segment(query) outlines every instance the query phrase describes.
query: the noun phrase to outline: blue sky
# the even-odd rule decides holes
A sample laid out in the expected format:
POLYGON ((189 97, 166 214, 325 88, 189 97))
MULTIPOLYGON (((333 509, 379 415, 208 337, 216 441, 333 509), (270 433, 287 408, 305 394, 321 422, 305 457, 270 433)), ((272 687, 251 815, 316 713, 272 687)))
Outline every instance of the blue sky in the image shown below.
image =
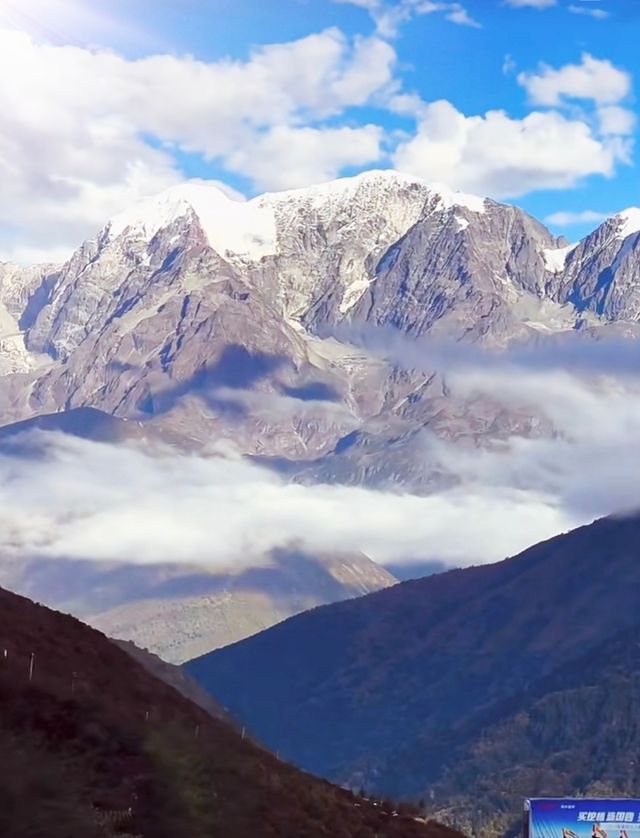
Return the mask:
POLYGON ((396 167, 432 181, 518 203, 572 241, 595 227, 599 217, 640 203, 635 147, 640 6, 636 0, 363 0, 182 0, 178 2, 135 0, 0 0, 0 71, 14 83, 0 95, 5 131, 0 123, 0 174, 4 172, 5 209, 0 208, 0 257, 24 260, 61 255, 128 202, 188 177, 217 179, 243 195, 291 187, 366 169, 396 167))

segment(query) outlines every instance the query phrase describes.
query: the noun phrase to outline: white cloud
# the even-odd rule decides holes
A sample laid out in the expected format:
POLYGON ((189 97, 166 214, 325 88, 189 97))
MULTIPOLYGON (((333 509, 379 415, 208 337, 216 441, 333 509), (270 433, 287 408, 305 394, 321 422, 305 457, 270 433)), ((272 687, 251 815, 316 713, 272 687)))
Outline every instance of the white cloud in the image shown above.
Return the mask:
POLYGON ((614 105, 599 107, 596 113, 599 124, 599 130, 601 135, 606 136, 626 136, 630 135, 634 132, 637 120, 635 114, 631 111, 625 108, 614 105))
POLYGON ((108 51, 39 43, 24 33, 0 30, 0 73, 13 81, 0 89, 0 107, 5 116, 0 127, 0 175, 3 186, 0 250, 4 256, 74 246, 93 233, 114 213, 143 195, 157 192, 182 179, 173 155, 175 148, 223 163, 261 145, 269 150, 270 138, 286 132, 297 141, 298 185, 307 184, 319 171, 332 177, 342 165, 373 159, 374 132, 366 127, 344 137, 360 145, 349 155, 340 146, 333 125, 328 132, 321 163, 304 170, 303 144, 309 146, 311 134, 296 133, 311 125, 319 139, 323 121, 341 116, 349 108, 364 105, 393 83, 394 48, 377 37, 349 39, 335 28, 293 42, 256 49, 247 61, 202 62, 189 57, 158 55, 133 61, 108 51))
POLYGON ((522 119, 513 119, 503 111, 490 111, 481 116, 466 116, 447 101, 439 101, 424 106, 416 134, 400 144, 394 155, 394 163, 399 169, 433 181, 440 181, 458 189, 499 197, 516 197, 536 189, 570 188, 592 173, 611 177, 618 162, 628 162, 630 147, 618 137, 598 138, 586 122, 567 118, 558 112, 534 112, 522 119))
POLYGON ((589 100, 601 105, 609 105, 619 102, 628 95, 631 89, 631 79, 628 73, 615 67, 609 60, 597 59, 585 52, 580 64, 568 64, 558 69, 543 64, 536 73, 522 73, 518 75, 518 82, 525 88, 532 103, 538 105, 556 107, 562 104, 568 99, 589 100))
MULTIPOLYGON (((609 63, 584 55, 582 63, 557 70, 548 67, 517 77, 537 102, 562 104, 571 99, 589 96, 598 105, 589 117, 534 112, 520 120, 498 110, 468 117, 448 102, 423 102, 417 94, 405 92, 395 74, 396 50, 381 36, 349 38, 335 28, 288 43, 256 48, 247 60, 199 61, 191 57, 164 54, 133 60, 109 51, 41 43, 26 34, 0 29, 0 73, 13 81, 0 89, 0 173, 4 196, 0 211, 0 258, 24 261, 60 260, 116 212, 183 179, 176 152, 199 155, 224 170, 249 178, 257 189, 290 188, 332 178, 344 170, 391 162, 410 173, 495 197, 516 197, 534 189, 572 187, 591 174, 611 176, 617 164, 630 161, 634 116, 619 103, 629 89, 629 76, 609 63), (414 136, 386 132, 379 124, 359 124, 356 109, 370 104, 417 120, 414 136)), ((414 15, 443 14, 459 23, 471 23, 462 4, 409 0, 394 5, 357 0, 392 27, 414 15)))
POLYGON ((589 16, 595 19, 602 20, 606 19, 610 17, 610 13, 602 9, 594 8, 590 8, 583 6, 571 5, 567 8, 569 12, 575 14, 589 16))
POLYGON ((467 470, 461 472, 465 479, 476 477, 499 486, 526 486, 556 498, 557 506, 567 518, 581 518, 584 522, 605 514, 637 509, 640 492, 640 477, 628 466, 640 452, 640 445, 633 430, 640 418, 640 393, 636 381, 617 380, 610 375, 596 380, 583 378, 562 370, 546 371, 505 366, 502 370, 463 369, 449 377, 453 388, 460 393, 484 392, 492 394, 506 405, 528 405, 538 410, 540 405, 556 430, 557 438, 511 439, 503 451, 508 457, 497 457, 498 451, 488 452, 476 458, 468 457, 467 470))
POLYGON ((481 24, 473 19, 467 10, 457 4, 452 4, 445 17, 450 21, 459 25, 468 26, 475 28, 481 28, 481 24))
POLYGON ((293 188, 311 182, 321 182, 333 179, 346 166, 368 166, 381 159, 383 131, 378 126, 367 125, 355 128, 347 127, 318 129, 310 127, 277 127, 228 155, 226 160, 228 169, 249 176, 258 188, 268 190, 293 188))
POLYGON ((507 5, 514 8, 523 8, 546 9, 557 5, 557 0, 505 0, 506 4, 507 5))
MULTIPOLYGON (((362 551, 381 562, 436 558, 454 564, 500 559, 551 535, 609 513, 637 507, 640 494, 640 473, 628 465, 640 459, 640 394, 636 348, 575 343, 564 349, 538 347, 500 355, 457 347, 451 355, 427 346, 429 369, 436 359, 454 396, 469 398, 484 394, 522 415, 544 415, 553 425, 554 435, 500 440, 487 447, 445 443, 424 432, 422 449, 425 461, 459 477, 457 486, 429 497, 336 485, 299 485, 229 454, 181 455, 172 450, 109 446, 57 435, 33 434, 28 460, 6 453, 0 456, 0 556, 62 557, 147 563, 182 562, 220 566, 247 564, 274 548, 296 542, 315 552, 362 551), (622 362, 616 376, 612 357, 622 362)), ((407 353, 405 344, 400 355, 407 364, 419 363, 421 347, 407 353)))
POLYGON ((332 0, 336 3, 353 5, 368 10, 376 25, 377 33, 384 38, 391 39, 397 37, 401 26, 415 17, 439 13, 443 14, 447 20, 455 24, 475 28, 481 28, 480 24, 474 20, 464 6, 458 2, 440 2, 440 0, 397 0, 397 2, 385 2, 385 0, 332 0))
POLYGON ((599 224, 612 214, 589 210, 585 210, 580 212, 563 211, 559 211, 545 217, 545 223, 558 227, 565 227, 574 225, 590 223, 599 224))
POLYGON ((340 552, 362 550, 379 561, 402 560, 430 556, 454 563, 503 557, 567 526, 571 522, 541 492, 522 490, 488 493, 479 485, 428 498, 342 486, 289 484, 271 473, 243 460, 217 456, 178 456, 172 450, 151 455, 138 449, 112 447, 61 436, 46 443, 46 458, 23 461, 3 455, 0 462, 0 479, 0 542, 3 556, 58 557, 125 561, 141 563, 184 562, 223 566, 247 564, 274 548, 296 542, 311 550, 340 552))

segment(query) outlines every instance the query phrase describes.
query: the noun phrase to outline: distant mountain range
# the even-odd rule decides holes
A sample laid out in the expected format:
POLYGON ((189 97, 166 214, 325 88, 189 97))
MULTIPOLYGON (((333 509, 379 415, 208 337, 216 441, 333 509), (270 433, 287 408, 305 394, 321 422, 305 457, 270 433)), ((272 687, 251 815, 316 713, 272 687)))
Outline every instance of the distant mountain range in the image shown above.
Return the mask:
POLYGON ((497 837, 513 826, 523 797, 604 792, 640 794, 638 695, 640 675, 640 516, 605 519, 538 545, 504 562, 452 571, 405 583, 360 599, 321 608, 293 618, 257 636, 190 662, 187 670, 265 743, 307 770, 378 793, 425 799, 429 808, 470 834, 497 837))
POLYGON ((356 838, 457 838, 453 831, 380 806, 297 771, 259 747, 226 722, 212 716, 158 678, 104 636, 81 623, 0 589, 0 751, 2 758, 0 833, 4 836, 30 835, 34 838, 106 838, 117 834, 142 835, 154 838, 229 836, 236 838, 297 838, 304 835, 356 838))

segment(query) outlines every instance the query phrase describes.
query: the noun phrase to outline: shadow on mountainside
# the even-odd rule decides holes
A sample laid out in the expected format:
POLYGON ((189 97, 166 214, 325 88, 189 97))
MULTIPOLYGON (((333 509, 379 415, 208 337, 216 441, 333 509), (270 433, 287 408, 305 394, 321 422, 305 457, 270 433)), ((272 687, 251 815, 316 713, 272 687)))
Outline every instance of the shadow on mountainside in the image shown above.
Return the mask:
POLYGON ((342 598, 350 591, 355 595, 363 592, 354 578, 353 583, 333 577, 329 564, 300 548, 289 547, 272 549, 265 564, 235 570, 233 566, 219 570, 173 564, 144 565, 58 558, 26 560, 4 569, 0 577, 0 583, 18 593, 43 602, 50 606, 69 610, 79 615, 89 615, 127 604, 152 599, 174 599, 212 595, 230 592, 235 594, 254 593, 270 597, 275 603, 287 601, 292 595, 317 597, 324 593, 327 599, 342 598))
MULTIPOLYGON (((168 388, 154 392, 150 391, 139 400, 137 408, 143 415, 156 417, 170 412, 186 397, 201 399, 209 409, 218 412, 243 417, 250 413, 250 409, 235 399, 225 397, 224 390, 246 391, 281 372, 298 376, 299 372, 285 355, 278 355, 249 350, 237 343, 226 347, 217 361, 209 366, 203 366, 187 379, 168 388)), ((323 381, 307 381, 294 385, 282 384, 273 380, 272 385, 280 395, 301 401, 320 401, 335 402, 342 398, 335 388, 323 381)))

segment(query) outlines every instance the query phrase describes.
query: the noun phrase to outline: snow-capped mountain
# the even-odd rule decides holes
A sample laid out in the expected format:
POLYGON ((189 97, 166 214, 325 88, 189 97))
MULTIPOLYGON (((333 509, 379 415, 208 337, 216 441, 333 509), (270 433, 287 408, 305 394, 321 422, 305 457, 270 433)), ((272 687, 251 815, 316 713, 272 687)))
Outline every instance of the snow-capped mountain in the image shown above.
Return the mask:
POLYGON ((640 208, 631 208, 609 219, 568 253, 563 270, 559 272, 557 286, 553 290, 555 297, 570 303, 579 311, 588 311, 603 317, 607 322, 624 321, 637 322, 640 316, 640 208))
POLYGON ((412 438, 425 425, 444 438, 491 435, 542 432, 543 420, 506 411, 488 399, 463 400, 450 392, 438 370, 404 370, 355 344, 353 335, 370 330, 504 347, 516 341, 555 339, 575 330, 599 335, 614 330, 636 336, 640 314, 640 210, 629 210, 611 219, 574 247, 552 236, 546 228, 518 208, 432 186, 406 175, 379 171, 295 191, 263 195, 246 202, 234 201, 213 185, 190 183, 145 200, 111 219, 95 239, 85 242, 66 264, 56 269, 0 268, 0 319, 3 372, 0 411, 5 422, 87 405, 164 428, 197 446, 217 438, 233 442, 242 453, 277 458, 313 475, 358 482, 384 482, 391 474, 419 485, 434 475, 413 475, 412 438), (377 453, 364 469, 357 453, 362 446, 377 453), (398 442, 390 453, 385 443, 391 435, 398 442), (319 460, 331 457, 329 472, 319 460))

